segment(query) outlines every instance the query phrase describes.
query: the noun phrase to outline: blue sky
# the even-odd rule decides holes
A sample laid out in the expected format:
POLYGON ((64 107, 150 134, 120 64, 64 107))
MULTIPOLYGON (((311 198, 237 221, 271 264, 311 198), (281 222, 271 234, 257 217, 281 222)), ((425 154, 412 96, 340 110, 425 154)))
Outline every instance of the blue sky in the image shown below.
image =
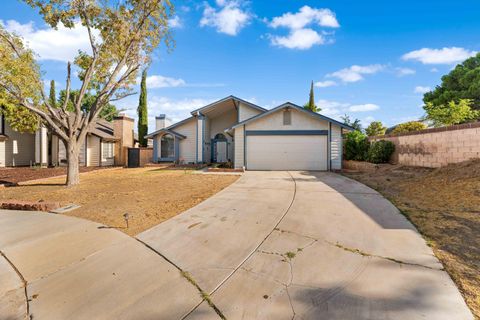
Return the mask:
MULTIPOLYGON (((364 126, 373 120, 380 120, 388 126, 423 116, 421 93, 439 84, 441 76, 447 73, 458 63, 480 50, 480 2, 476 1, 346 1, 326 1, 258 0, 246 1, 224 0, 190 1, 174 1, 177 13, 170 23, 176 43, 174 50, 168 54, 163 46, 155 52, 149 72, 148 86, 149 116, 152 131, 154 116, 164 112, 176 121, 187 117, 190 110, 232 94, 267 108, 272 108, 286 101, 303 104, 308 100, 310 81, 315 81, 315 96, 322 113, 337 119, 345 113, 362 120, 364 126)), ((64 86, 66 61, 72 60, 77 48, 87 48, 86 34, 79 28, 73 31, 61 28, 57 31, 50 30, 30 7, 16 0, 3 0, 0 21, 8 29, 21 35, 38 54, 46 82, 53 79, 58 83, 57 91, 64 86)), ((116 104, 134 116, 139 97, 132 96, 116 104)))

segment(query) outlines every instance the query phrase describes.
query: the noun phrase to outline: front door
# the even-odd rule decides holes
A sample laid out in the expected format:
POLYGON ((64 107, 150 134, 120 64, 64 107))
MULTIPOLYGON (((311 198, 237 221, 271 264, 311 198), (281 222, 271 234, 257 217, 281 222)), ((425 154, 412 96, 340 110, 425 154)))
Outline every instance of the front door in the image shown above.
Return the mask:
POLYGON ((225 141, 217 141, 215 151, 216 149, 216 158, 215 156, 216 162, 221 163, 227 162, 227 142, 225 141))

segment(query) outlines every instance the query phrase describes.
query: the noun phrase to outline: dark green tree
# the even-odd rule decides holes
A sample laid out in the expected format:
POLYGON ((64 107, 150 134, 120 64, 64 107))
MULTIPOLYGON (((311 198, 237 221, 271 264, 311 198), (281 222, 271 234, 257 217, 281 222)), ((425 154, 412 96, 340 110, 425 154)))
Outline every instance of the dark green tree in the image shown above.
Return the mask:
POLYGON ((141 90, 139 98, 139 104, 137 109, 138 121, 138 134, 139 142, 140 146, 145 147, 147 146, 147 140, 145 136, 148 132, 148 119, 147 96, 147 90, 146 83, 147 71, 145 68, 142 73, 141 84, 141 90))
POLYGON ((311 84, 309 96, 309 101, 308 103, 304 105, 304 108, 313 112, 317 112, 321 111, 321 109, 315 105, 314 90, 314 84, 312 80, 311 84))
POLYGON ((50 84, 49 101, 52 107, 56 108, 57 106, 56 101, 55 81, 54 80, 51 80, 50 84))
POLYGON ((456 104, 462 99, 470 99, 472 102, 472 109, 476 110, 480 110, 480 52, 477 55, 466 60, 462 63, 458 65, 448 74, 443 76, 441 85, 438 86, 432 91, 425 93, 423 100, 426 106, 429 103, 435 107, 440 106, 446 106, 453 100, 456 104))

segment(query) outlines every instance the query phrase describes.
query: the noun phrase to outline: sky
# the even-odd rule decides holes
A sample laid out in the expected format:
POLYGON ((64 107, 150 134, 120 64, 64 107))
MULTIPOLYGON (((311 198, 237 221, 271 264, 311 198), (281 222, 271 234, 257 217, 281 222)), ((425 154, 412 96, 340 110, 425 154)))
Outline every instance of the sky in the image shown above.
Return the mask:
MULTIPOLYGON (((232 94, 268 109, 288 101, 301 105, 307 102, 311 80, 314 84, 315 100, 323 115, 338 119, 345 114, 361 120, 364 127, 372 121, 380 121, 389 126, 423 117, 422 100, 423 94, 441 83, 441 77, 462 61, 480 51, 480 2, 476 0, 372 1, 345 0, 341 1, 235 0, 175 1, 175 14, 169 22, 176 45, 169 53, 163 45, 154 52, 147 79, 148 95, 149 131, 154 131, 154 117, 164 113, 174 121, 186 118, 192 110, 232 94)), ((38 55, 46 84, 55 79, 58 91, 65 87, 66 63, 72 60, 79 49, 88 50, 88 37, 81 25, 72 30, 62 27, 54 30, 45 25, 38 13, 19 0, 3 0, 0 15, 0 23, 8 30, 19 34, 38 55)), ((138 102, 138 94, 114 103, 127 114, 135 118, 138 102)))

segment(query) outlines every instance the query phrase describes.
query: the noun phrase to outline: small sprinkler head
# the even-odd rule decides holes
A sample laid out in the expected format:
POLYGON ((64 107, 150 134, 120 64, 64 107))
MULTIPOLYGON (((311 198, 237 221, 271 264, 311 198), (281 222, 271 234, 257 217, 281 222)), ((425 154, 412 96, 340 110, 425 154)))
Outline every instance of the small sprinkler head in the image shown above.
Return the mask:
POLYGON ((129 228, 129 214, 127 213, 126 212, 123 216, 125 220, 127 229, 129 228))

